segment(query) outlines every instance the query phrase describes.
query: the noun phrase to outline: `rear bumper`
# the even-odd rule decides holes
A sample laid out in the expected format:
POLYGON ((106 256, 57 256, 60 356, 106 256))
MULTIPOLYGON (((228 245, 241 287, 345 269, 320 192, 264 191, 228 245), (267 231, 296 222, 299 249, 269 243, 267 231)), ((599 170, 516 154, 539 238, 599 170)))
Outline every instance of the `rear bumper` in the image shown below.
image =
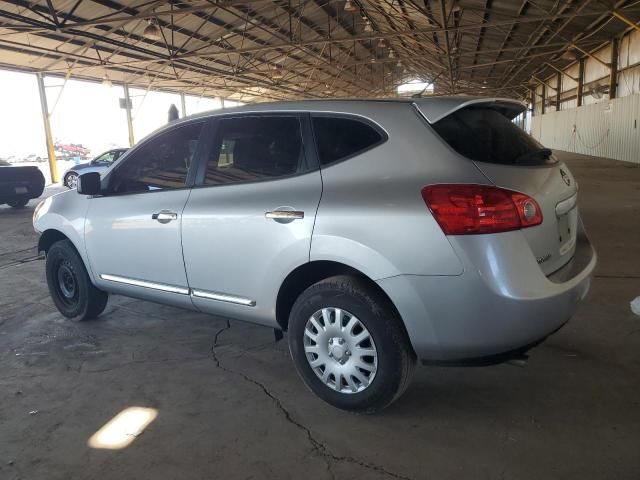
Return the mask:
POLYGON ((403 319, 416 354, 423 362, 444 363, 472 362, 473 359, 496 358, 519 352, 540 342, 568 321, 588 292, 597 257, 584 231, 581 227, 578 234, 576 253, 571 261, 561 269, 548 277, 543 274, 520 232, 509 232, 495 236, 490 241, 482 236, 451 237, 452 244, 462 260, 465 268, 464 273, 458 276, 420 276, 402 275, 377 281, 393 301, 403 319))

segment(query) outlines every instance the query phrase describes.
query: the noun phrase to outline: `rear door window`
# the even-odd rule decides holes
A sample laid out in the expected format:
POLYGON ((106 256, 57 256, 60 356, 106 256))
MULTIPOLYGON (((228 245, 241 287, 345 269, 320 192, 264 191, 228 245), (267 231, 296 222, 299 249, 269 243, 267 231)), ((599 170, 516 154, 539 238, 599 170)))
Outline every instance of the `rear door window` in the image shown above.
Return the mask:
POLYGON ((386 140, 386 136, 379 130, 361 120, 344 117, 322 116, 313 116, 312 122, 320 163, 323 167, 363 152, 380 144, 386 140))
POLYGON ((556 162, 550 150, 546 149, 523 130, 498 111, 484 107, 472 107, 459 110, 431 125, 441 138, 451 146, 455 151, 471 160, 488 163, 510 165, 535 165, 556 162))

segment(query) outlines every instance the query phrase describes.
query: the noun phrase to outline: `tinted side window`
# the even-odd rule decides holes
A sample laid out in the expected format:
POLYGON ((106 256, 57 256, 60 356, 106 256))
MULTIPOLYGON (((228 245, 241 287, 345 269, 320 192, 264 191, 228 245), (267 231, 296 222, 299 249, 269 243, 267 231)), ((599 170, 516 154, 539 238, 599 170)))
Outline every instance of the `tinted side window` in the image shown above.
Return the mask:
POLYGON ((499 112, 489 108, 480 108, 476 107, 457 111, 432 125, 435 131, 455 150, 460 154, 475 161, 498 164, 520 164, 523 159, 528 164, 537 164, 553 161, 548 159, 544 152, 539 155, 534 154, 541 151, 542 147, 537 141, 499 112))
POLYGON ((326 165, 355 154, 371 147, 375 145, 383 140, 383 135, 371 126, 358 120, 340 117, 331 117, 319 116, 312 119, 314 133, 321 165, 326 165))
POLYGON ((244 117, 219 119, 215 143, 208 161, 204 185, 228 184, 272 179, 297 173, 303 157, 302 139, 300 123, 298 117, 276 116, 261 116, 257 117, 244 117))
POLYGON ((185 188, 188 171, 195 154, 203 124, 199 122, 179 127, 163 133, 148 141, 113 172, 113 178, 111 182, 111 190, 116 193, 129 193, 165 189, 185 188))

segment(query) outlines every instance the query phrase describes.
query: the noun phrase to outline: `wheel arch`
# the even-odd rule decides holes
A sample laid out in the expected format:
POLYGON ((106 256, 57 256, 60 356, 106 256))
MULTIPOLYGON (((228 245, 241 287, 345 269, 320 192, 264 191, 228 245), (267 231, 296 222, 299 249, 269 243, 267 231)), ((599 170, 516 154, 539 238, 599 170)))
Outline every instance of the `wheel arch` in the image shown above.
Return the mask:
MULTIPOLYGON (((55 243, 62 240, 69 240, 73 244, 73 243, 69 237, 60 231, 55 229, 48 229, 43 232, 40 237, 38 241, 38 253, 42 252, 47 253, 51 246, 55 243)), ((74 244, 74 248, 77 249, 74 244)))
POLYGON ((315 260, 299 266, 287 275, 280 287, 276 301, 276 319, 282 330, 287 330, 290 312, 296 300, 302 292, 312 285, 327 278, 337 275, 349 275, 360 279, 371 288, 376 291, 394 312, 400 320, 401 326, 408 338, 408 333, 403 319, 392 300, 382 288, 371 278, 359 270, 346 264, 329 260, 315 260))

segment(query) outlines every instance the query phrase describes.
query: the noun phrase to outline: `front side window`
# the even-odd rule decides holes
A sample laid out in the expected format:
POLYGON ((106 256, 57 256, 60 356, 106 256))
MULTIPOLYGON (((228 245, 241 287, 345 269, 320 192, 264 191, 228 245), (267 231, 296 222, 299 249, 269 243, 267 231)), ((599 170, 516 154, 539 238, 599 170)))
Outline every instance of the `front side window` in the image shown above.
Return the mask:
POLYGON ((362 152, 380 143, 384 140, 382 133, 368 124, 359 120, 343 117, 317 116, 312 119, 313 128, 320 162, 321 166, 325 166, 362 152))
POLYGON ((146 142, 114 170, 110 189, 115 193, 133 193, 157 190, 181 188, 185 187, 189 168, 194 158, 203 124, 203 121, 175 128, 159 135, 146 142))
POLYGON ((256 117, 246 117, 228 118, 219 120, 215 142, 207 163, 206 175, 204 181, 204 185, 215 185, 239 183, 272 179, 298 173, 303 157, 302 137, 300 123, 298 117, 278 116, 258 116, 256 117))

